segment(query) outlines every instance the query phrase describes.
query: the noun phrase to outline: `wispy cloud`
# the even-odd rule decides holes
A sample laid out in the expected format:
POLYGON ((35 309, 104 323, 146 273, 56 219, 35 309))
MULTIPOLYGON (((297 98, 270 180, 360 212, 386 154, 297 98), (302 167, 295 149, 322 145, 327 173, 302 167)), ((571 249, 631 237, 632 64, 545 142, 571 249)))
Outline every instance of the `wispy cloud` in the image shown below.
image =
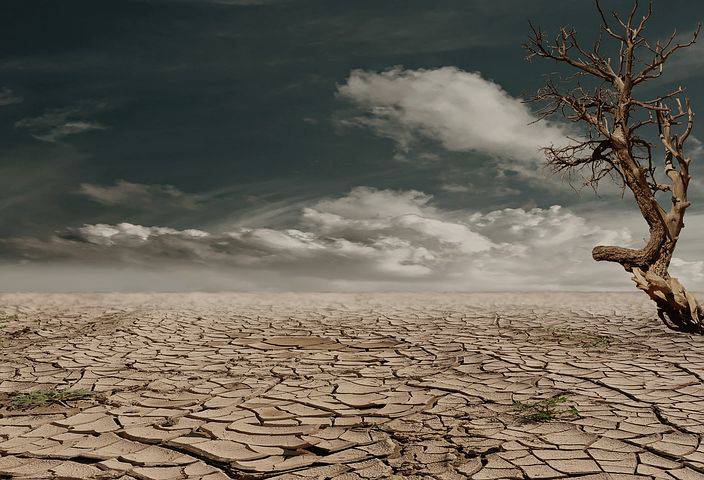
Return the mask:
POLYGON ((167 208, 178 208, 195 209, 202 199, 202 195, 186 193, 171 185, 133 183, 123 180, 119 180, 113 185, 101 185, 86 183, 80 185, 79 193, 96 202, 108 206, 120 206, 132 208, 155 210, 161 210, 167 208))
POLYGON ((68 136, 96 130, 103 130, 108 127, 90 119, 94 114, 107 108, 107 103, 84 102, 79 105, 61 109, 50 110, 36 117, 24 118, 14 123, 16 128, 28 130, 35 139, 48 142, 57 142, 68 136))
POLYGON ((0 91, 0 106, 4 106, 8 105, 17 104, 23 102, 23 97, 15 95, 13 91, 7 87, 3 87, 0 91))

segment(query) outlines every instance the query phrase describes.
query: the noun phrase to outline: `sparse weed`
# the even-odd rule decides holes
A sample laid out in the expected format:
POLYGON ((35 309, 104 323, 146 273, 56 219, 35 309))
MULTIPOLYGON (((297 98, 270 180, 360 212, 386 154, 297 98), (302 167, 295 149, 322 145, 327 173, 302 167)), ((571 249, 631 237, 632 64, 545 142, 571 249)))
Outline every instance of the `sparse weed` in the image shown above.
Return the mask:
POLYGON ((560 419, 571 418, 580 416, 579 412, 573 405, 566 408, 559 408, 563 404, 569 399, 564 395, 558 395, 545 399, 530 403, 526 403, 514 400, 512 409, 518 414, 522 421, 529 423, 538 423, 547 422, 560 419))
POLYGON ((9 409, 20 410, 24 410, 39 407, 47 406, 56 403, 65 405, 65 402, 79 400, 93 397, 93 393, 90 390, 80 389, 73 390, 69 389, 58 389, 56 390, 40 390, 24 393, 16 393, 10 394, 9 405, 9 409))
POLYGON ((615 341, 610 337, 596 334, 580 332, 561 327, 548 327, 546 330, 549 336, 553 338, 566 341, 587 348, 607 348, 615 341))

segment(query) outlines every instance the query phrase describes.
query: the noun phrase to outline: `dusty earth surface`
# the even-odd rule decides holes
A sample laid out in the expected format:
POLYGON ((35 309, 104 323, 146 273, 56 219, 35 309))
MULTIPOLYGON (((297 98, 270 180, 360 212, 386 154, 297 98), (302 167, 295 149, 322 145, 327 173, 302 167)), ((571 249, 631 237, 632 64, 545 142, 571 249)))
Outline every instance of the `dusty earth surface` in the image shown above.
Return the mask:
POLYGON ((661 326, 645 296, 636 294, 410 294, 366 295, 318 294, 0 295, 0 478, 245 479, 504 479, 523 478, 704 479, 704 339, 671 332, 661 326), (61 388, 83 393, 81 397, 27 407, 18 404, 18 394, 61 388))

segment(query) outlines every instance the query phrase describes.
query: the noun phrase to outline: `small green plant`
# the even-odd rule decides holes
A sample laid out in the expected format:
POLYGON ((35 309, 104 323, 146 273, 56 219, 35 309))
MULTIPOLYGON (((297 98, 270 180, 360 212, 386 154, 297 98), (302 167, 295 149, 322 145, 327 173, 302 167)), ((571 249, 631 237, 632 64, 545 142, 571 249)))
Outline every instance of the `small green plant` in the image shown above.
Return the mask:
POLYGON ((565 408, 560 408, 561 405, 567 402, 567 397, 563 395, 557 395, 552 397, 531 403, 526 403, 514 400, 512 409, 520 416, 521 420, 527 423, 539 423, 562 419, 566 417, 579 417, 580 415, 576 407, 572 406, 565 408))
POLYGON ((65 402, 79 400, 93 397, 93 392, 83 389, 78 389, 74 390, 68 389, 59 389, 55 390, 40 390, 24 393, 16 393, 10 394, 9 405, 10 409, 18 410, 22 410, 45 406, 56 403, 65 405, 65 402))

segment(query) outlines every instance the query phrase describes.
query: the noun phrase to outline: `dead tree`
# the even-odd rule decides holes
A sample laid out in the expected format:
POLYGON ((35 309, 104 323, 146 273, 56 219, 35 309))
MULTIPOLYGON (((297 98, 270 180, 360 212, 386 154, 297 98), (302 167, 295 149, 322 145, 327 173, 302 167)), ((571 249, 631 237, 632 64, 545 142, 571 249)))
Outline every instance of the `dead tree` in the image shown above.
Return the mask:
POLYGON ((667 271, 681 231, 684 227, 684 214, 691 204, 687 197, 691 159, 686 153, 685 144, 693 129, 694 111, 681 86, 651 99, 640 95, 643 85, 661 77, 668 61, 677 52, 691 46, 696 42, 701 26, 683 42, 675 31, 667 40, 653 42, 645 37, 644 32, 652 14, 652 0, 641 17, 637 0, 627 17, 614 12, 610 21, 597 0, 596 8, 602 20, 599 38, 590 49, 584 49, 578 40, 574 29, 563 26, 554 38, 547 38, 542 30, 531 25, 532 33, 525 46, 529 60, 538 57, 550 59, 574 71, 569 77, 551 75, 532 100, 540 104, 540 119, 556 115, 582 126, 581 132, 562 146, 551 146, 544 149, 548 165, 556 172, 567 174, 570 180, 578 173, 586 185, 596 188, 601 180, 608 179, 631 191, 638 207, 649 228, 649 239, 641 249, 597 245, 592 252, 594 260, 620 263, 630 273, 638 288, 646 292, 657 305, 659 315, 669 328, 704 334, 704 307, 667 271), (665 202, 657 199, 665 195, 665 202))

